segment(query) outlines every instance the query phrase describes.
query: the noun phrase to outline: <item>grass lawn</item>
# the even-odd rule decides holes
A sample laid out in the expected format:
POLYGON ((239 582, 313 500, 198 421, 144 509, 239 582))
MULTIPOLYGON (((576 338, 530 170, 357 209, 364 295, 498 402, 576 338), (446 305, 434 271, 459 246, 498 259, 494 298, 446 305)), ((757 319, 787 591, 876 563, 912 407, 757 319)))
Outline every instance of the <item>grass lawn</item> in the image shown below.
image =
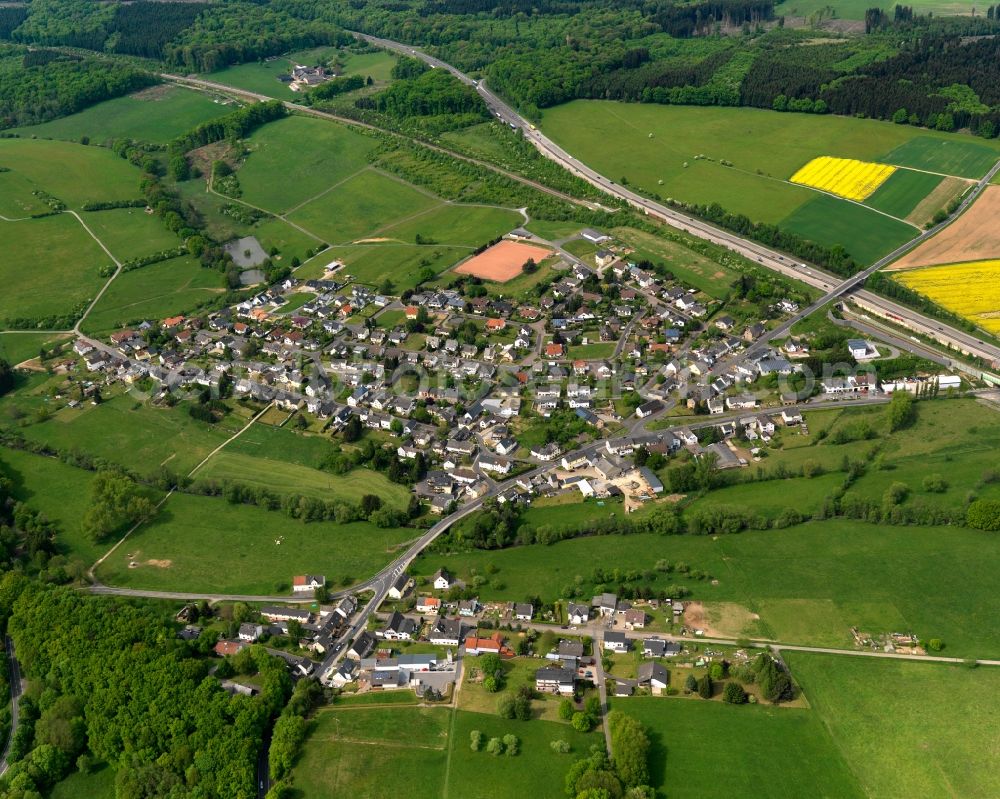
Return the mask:
POLYGON ((616 341, 602 342, 598 342, 582 345, 573 345, 568 348, 567 358, 572 359, 596 360, 603 359, 607 359, 613 356, 616 345, 616 341))
MULTIPOLYGON (((367 170, 345 180, 338 188, 313 199, 288 217, 295 222, 330 243, 350 243, 364 236, 397 238, 385 229, 404 219, 421 213, 439 205, 441 201, 396 179, 371 170, 367 170)), ((412 242, 414 238, 408 237, 406 242, 412 242)))
POLYGON ((201 92, 176 86, 165 85, 147 89, 137 93, 99 103, 75 114, 38 125, 16 130, 21 135, 77 141, 83 136, 88 136, 93 144, 101 144, 116 138, 129 138, 163 145, 204 122, 233 111, 236 106, 217 103, 201 92))
POLYGON ((49 795, 51 799, 79 799, 84 796, 88 799, 115 799, 115 773, 110 767, 105 765, 95 772, 86 775, 79 772, 75 772, 65 779, 56 784, 49 795))
MULTIPOLYGON (((470 681, 469 676, 472 669, 478 668, 480 658, 468 656, 464 660, 464 681, 458 696, 458 706, 460 710, 488 714, 495 714, 499 694, 487 692, 479 682, 470 681)), ((503 662, 503 667, 505 683, 503 691, 513 693, 523 686, 534 687, 536 671, 544 665, 545 661, 529 657, 517 657, 503 662)), ((558 708, 561 698, 550 695, 542 695, 532 700, 532 719, 537 720, 558 721, 558 708)))
POLYGON ((140 208, 127 208, 82 213, 81 216, 86 224, 119 261, 125 261, 178 247, 183 243, 179 237, 167 229, 160 218, 147 214, 140 208))
POLYGON ((120 274, 114 281, 84 321, 81 328, 87 332, 100 332, 120 328, 125 325, 144 320, 157 321, 175 314, 188 312, 223 291, 223 276, 217 271, 202 267, 198 261, 189 257, 179 257, 120 274))
POLYGON ((140 171, 107 149, 94 146, 87 147, 70 142, 23 139, 0 139, 0 166, 11 168, 11 172, 0 174, 0 215, 15 218, 44 210, 48 207, 30 193, 38 188, 62 200, 73 210, 88 202, 139 198, 140 171))
POLYGON ((288 297, 286 302, 278 309, 278 313, 286 315, 291 314, 316 297, 316 294, 308 291, 300 291, 292 294, 288 297))
POLYGON ((455 712, 446 795, 466 799, 508 799, 512 797, 562 797, 565 774, 575 759, 588 753, 591 745, 602 745, 601 732, 577 733, 568 723, 533 720, 526 722, 502 719, 497 716, 459 710, 455 712), (470 732, 480 730, 488 739, 514 733, 520 740, 519 754, 513 757, 489 755, 484 749, 474 753, 469 746, 470 732), (567 740, 572 746, 570 753, 560 754, 553 751, 550 745, 555 740, 567 740))
MULTIPOLYGON (((226 447, 225 453, 239 453, 257 458, 268 458, 308 467, 318 469, 333 450, 332 442, 326 437, 302 434, 287 427, 279 427, 264 423, 267 415, 257 422, 239 437, 226 447)), ((287 415, 280 411, 282 420, 287 415)))
POLYGON ((732 270, 681 245, 648 233, 629 228, 616 228, 613 232, 615 237, 634 247, 636 251, 632 258, 638 260, 645 258, 655 263, 661 264, 673 273, 680 281, 703 291, 710 296, 720 299, 725 297, 737 276, 732 270))
POLYGON ((408 504, 409 492, 405 487, 391 482, 383 474, 366 469, 357 469, 345 475, 338 475, 317 469, 263 457, 253 457, 226 449, 216 454, 197 474, 198 481, 225 480, 255 487, 267 488, 279 494, 308 496, 327 501, 337 499, 358 503, 365 494, 377 494, 386 505, 402 509, 408 504))
POLYGON ((489 242, 516 227, 522 218, 516 211, 487 206, 449 204, 435 208, 429 212, 379 231, 379 235, 405 242, 414 242, 417 234, 436 244, 462 246, 472 249, 489 242))
POLYGON ((791 478, 784 480, 744 483, 718 489, 695 501, 691 507, 695 509, 705 509, 718 506, 749 508, 771 520, 788 508, 792 508, 807 516, 816 511, 821 505, 825 497, 829 496, 843 483, 844 473, 835 472, 810 478, 791 478))
POLYGON ((289 89, 288 84, 280 81, 279 76, 289 76, 292 66, 288 58, 279 57, 260 62, 254 62, 230 66, 218 71, 204 74, 204 78, 211 81, 284 100, 295 100, 299 95, 289 89))
MULTIPOLYGON (((262 126, 245 141, 250 153, 238 172, 244 200, 276 213, 283 213, 336 185, 368 164, 367 157, 376 144, 373 140, 344 126, 318 119, 299 116, 291 116, 262 126)), ((337 195, 348 194, 347 188, 330 192, 337 195)))
MULTIPOLYGON (((570 152, 616 181, 623 177, 645 191, 690 202, 720 204, 725 208, 764 222, 779 223, 812 198, 815 192, 785 182, 797 169, 816 156, 825 155, 900 163, 905 155, 896 148, 914 139, 925 138, 933 142, 951 141, 1000 154, 1000 144, 945 134, 935 134, 891 123, 845 117, 780 114, 770 111, 746 108, 690 107, 580 100, 545 110, 542 128, 570 152), (733 168, 720 165, 722 158, 733 163, 733 168), (885 156, 895 150, 898 160, 885 156)), ((944 148, 926 148, 926 163, 903 164, 944 172, 959 168, 947 159, 944 148)), ((830 198, 835 204, 846 207, 851 204, 830 198)), ((856 230, 841 241, 850 241, 856 230)))
POLYGON ((309 572, 326 574, 330 584, 354 583, 375 573, 397 554, 397 546, 417 536, 419 531, 408 529, 379 529, 364 521, 343 525, 328 522, 305 524, 278 511, 266 511, 253 506, 228 504, 220 498, 174 494, 153 521, 136 532, 127 545, 118 550, 99 570, 100 580, 113 585, 167 590, 257 594, 289 591, 292 575, 309 572), (130 559, 142 564, 137 568, 129 568, 130 559))
POLYGON ((883 255, 920 234, 916 227, 879 214, 862 206, 849 203, 827 195, 819 195, 802 205, 780 222, 781 226, 807 239, 829 247, 841 244, 863 266, 869 265, 883 255))
POLYGON ((54 216, 15 222, 0 222, 0 251, 5 255, 0 261, 0 283, 4 288, 0 296, 0 320, 22 317, 36 318, 69 313, 77 306, 95 295, 106 280, 100 273, 101 269, 113 266, 112 262, 75 218, 66 213, 54 216))
POLYGON ((0 448, 0 474, 12 481, 16 498, 43 513, 58 525, 59 531, 57 539, 61 551, 68 555, 79 555, 89 566, 107 549, 107 545, 95 545, 81 532, 80 521, 89 504, 90 494, 94 473, 65 464, 57 460, 19 450, 0 448))
POLYGON ((906 218, 926 196, 930 194, 943 180, 939 175, 905 169, 900 169, 895 172, 865 201, 866 205, 899 218, 906 218))
POLYGON ((995 718, 1000 710, 1000 670, 992 666, 970 670, 961 666, 798 653, 787 653, 787 662, 814 710, 818 714, 868 797, 882 799, 906 796, 946 796, 984 799, 1000 795, 1000 773, 996 768, 996 751, 1000 741, 995 718))
POLYGON ((38 357, 40 349, 43 345, 48 346, 67 339, 68 335, 55 335, 49 332, 35 333, 7 332, 9 333, 0 333, 0 357, 14 365, 26 360, 38 357))
POLYGON ((28 438, 65 450, 77 449, 146 474, 153 474, 162 464, 177 472, 184 475, 241 426, 238 419, 229 419, 214 426, 192 419, 184 407, 160 408, 138 401, 127 395, 118 395, 97 406, 86 404, 77 409, 64 409, 46 421, 21 428, 21 432, 28 438))
POLYGON ((370 53, 344 53, 344 68, 343 75, 348 76, 357 74, 366 77, 371 76, 375 82, 389 82, 391 78, 391 71, 398 59, 394 54, 386 51, 379 51, 370 53))
POLYGON ((584 260, 598 251, 597 245, 583 238, 578 238, 567 242, 562 245, 562 249, 584 260))
MULTIPOLYGON (((778 799, 807 796, 828 799, 858 799, 865 795, 816 711, 760 705, 732 706, 693 699, 654 697, 635 697, 611 700, 611 708, 636 718, 649 729, 651 748, 649 760, 652 785, 675 799, 695 799, 742 795, 750 784, 756 796, 778 799)), ((842 657, 829 666, 836 670, 842 657)))
POLYGON ((408 288, 415 287, 424 268, 439 273, 458 262, 462 258, 469 254, 469 250, 463 247, 445 246, 428 246, 408 244, 378 243, 376 244, 350 245, 331 248, 296 274, 301 278, 318 277, 322 274, 327 264, 335 260, 341 261, 348 267, 344 271, 353 276, 359 282, 377 286, 387 275, 393 282, 395 291, 400 292, 408 288))
POLYGON ((582 228, 579 224, 571 222, 563 222, 543 220, 533 220, 525 226, 527 230, 544 239, 551 241, 559 240, 577 235, 582 228))
POLYGON ((336 707, 317 713, 293 773, 296 795, 306 799, 324 799, 331 796, 351 796, 357 799, 387 799, 403 796, 419 799, 438 799, 443 796, 448 752, 451 711, 445 708, 355 708, 340 711, 336 707), (391 759, 392 767, 386 767, 387 758, 391 759))
MULTIPOLYGON (((674 584, 689 587, 697 601, 736 603, 761 617, 748 626, 720 631, 734 637, 743 634, 773 638, 788 643, 850 647, 852 624, 871 632, 911 631, 923 638, 942 637, 950 654, 990 656, 1000 654, 1000 632, 991 621, 1000 610, 1000 600, 992 589, 992 576, 1000 566, 1000 555, 988 547, 988 533, 945 527, 891 527, 836 519, 784 529, 707 537, 636 535, 580 538, 555 544, 523 546, 490 553, 428 554, 416 560, 413 573, 430 576, 442 565, 467 580, 473 567, 482 575, 489 563, 498 569, 479 590, 482 601, 538 594, 546 600, 566 598, 579 583, 579 596, 591 597, 599 586, 592 577, 595 564, 606 570, 651 570, 641 583, 658 590, 674 584), (678 572, 658 574, 653 567, 660 558, 708 572, 719 584, 689 579, 678 572)), ((572 514, 573 505, 551 508, 555 516, 572 514)))

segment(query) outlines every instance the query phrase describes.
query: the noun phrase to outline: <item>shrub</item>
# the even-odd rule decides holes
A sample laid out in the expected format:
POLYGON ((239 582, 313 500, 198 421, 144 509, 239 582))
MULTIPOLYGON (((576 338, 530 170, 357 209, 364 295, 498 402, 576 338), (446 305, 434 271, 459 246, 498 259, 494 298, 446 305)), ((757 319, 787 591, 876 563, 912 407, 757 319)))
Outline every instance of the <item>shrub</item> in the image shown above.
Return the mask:
POLYGON ((730 704, 744 704, 747 700, 747 695, 745 690, 736 681, 731 681, 726 684, 723 694, 723 701, 730 704))

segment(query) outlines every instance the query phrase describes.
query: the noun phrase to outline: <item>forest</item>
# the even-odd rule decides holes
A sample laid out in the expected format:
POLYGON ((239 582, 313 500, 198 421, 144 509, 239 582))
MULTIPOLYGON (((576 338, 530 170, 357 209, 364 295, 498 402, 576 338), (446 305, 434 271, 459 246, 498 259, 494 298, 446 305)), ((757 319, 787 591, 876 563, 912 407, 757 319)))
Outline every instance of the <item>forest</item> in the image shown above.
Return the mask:
POLYGON ((153 604, 130 604, 111 599, 85 596, 70 588, 42 586, 10 572, 0 582, 0 618, 15 641, 22 672, 31 685, 21 701, 21 720, 11 748, 11 767, 0 783, 0 795, 6 799, 36 797, 74 770, 88 771, 104 761, 116 770, 116 797, 126 799, 154 796, 234 798, 256 795, 256 763, 264 729, 291 695, 291 682, 284 663, 255 648, 245 658, 252 658, 262 688, 259 697, 230 696, 208 672, 210 662, 202 656, 212 644, 210 637, 192 642, 180 641, 162 609, 153 604))
POLYGON ((79 111, 95 103, 139 90, 156 82, 155 77, 128 64, 112 62, 97 58, 69 56, 49 51, 35 51, 31 53, 24 47, 0 44, 0 129, 37 123, 79 111))

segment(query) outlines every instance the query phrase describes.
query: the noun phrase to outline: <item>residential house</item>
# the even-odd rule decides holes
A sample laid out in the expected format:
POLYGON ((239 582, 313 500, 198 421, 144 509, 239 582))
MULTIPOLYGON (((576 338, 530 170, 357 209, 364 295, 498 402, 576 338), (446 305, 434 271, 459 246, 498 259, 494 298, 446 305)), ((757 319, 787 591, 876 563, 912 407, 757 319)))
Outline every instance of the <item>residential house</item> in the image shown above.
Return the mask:
POLYGON ((459 619, 449 619, 441 616, 432 627, 429 638, 431 643, 440 646, 459 646, 462 639, 462 621, 459 619))
POLYGON ((515 603, 513 610, 513 615, 516 620, 525 621, 531 621, 533 614, 533 606, 529 603, 515 603))
POLYGON ((455 579, 447 570, 442 568, 433 576, 433 585, 436 590, 448 590, 452 585, 455 579))
POLYGON ((425 596, 418 599, 415 606, 416 612, 426 614, 437 614, 441 607, 441 600, 435 597, 425 596))
POLYGON ((603 647, 606 650, 623 653, 628 651, 630 641, 625 633, 613 632, 614 631, 605 633, 603 647))
POLYGON ((541 693, 557 694, 565 696, 574 695, 576 674, 573 670, 559 667, 546 666, 536 670, 535 681, 535 689, 541 693))
POLYGON ((639 609, 633 608, 626 611, 624 615, 624 625, 627 630, 642 629, 645 627, 646 613, 639 609))
POLYGON ((406 594, 413 583, 412 578, 406 572, 402 572, 389 589, 388 594, 389 598, 396 600, 401 599, 406 594))
POLYGON ((326 583, 325 576, 321 575, 294 575, 292 585, 294 593, 310 593, 314 592, 318 589, 325 587, 326 583))
POLYGON ((589 621, 590 615, 590 608, 584 604, 569 602, 567 608, 567 617, 570 624, 576 625, 583 624, 589 621))
POLYGON ((660 695, 669 687, 669 675, 666 669, 662 664, 651 661, 640 663, 637 672, 637 681, 640 686, 649 687, 653 695, 660 695))
POLYGON ((385 626, 381 632, 382 637, 388 640, 400 640, 407 641, 412 640, 419 629, 419 623, 412 619, 405 617, 396 610, 390 616, 385 626))

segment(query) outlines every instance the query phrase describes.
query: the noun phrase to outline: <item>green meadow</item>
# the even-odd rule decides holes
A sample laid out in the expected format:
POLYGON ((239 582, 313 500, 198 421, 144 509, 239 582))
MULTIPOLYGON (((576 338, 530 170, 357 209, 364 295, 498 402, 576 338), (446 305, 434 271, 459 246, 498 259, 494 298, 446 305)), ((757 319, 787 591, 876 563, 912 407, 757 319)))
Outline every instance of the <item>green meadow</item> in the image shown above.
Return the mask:
POLYGON ((155 322, 173 315, 189 312, 197 307, 199 303, 206 301, 223 291, 223 279, 219 272, 204 268, 192 257, 178 257, 119 274, 81 325, 84 330, 95 333, 117 329, 135 322, 146 320, 155 322))
POLYGON ((332 244, 346 244, 367 236, 381 238, 384 230, 401 220, 416 216, 440 204, 440 200, 396 179, 372 170, 366 170, 345 180, 334 189, 313 199, 289 215, 288 218, 332 244))
POLYGON ((357 469, 345 475, 336 475, 330 472, 262 457, 252 457, 227 450, 218 453, 197 473, 199 481, 230 481, 239 484, 268 489, 279 494, 307 496, 327 501, 337 498, 357 504, 365 494, 378 495, 386 505, 403 509, 409 500, 409 493, 405 487, 391 482, 383 474, 366 469, 357 469))
POLYGON ((215 102, 204 93, 175 86, 163 85, 94 105, 78 113, 38 125, 14 130, 21 136, 78 141, 86 135, 94 145, 120 138, 128 138, 159 144, 164 144, 202 123, 232 111, 233 105, 215 102))
POLYGON ((377 146, 375 141, 345 126, 318 119, 299 116, 292 116, 262 126, 245 141, 250 153, 238 173, 244 201, 276 213, 284 213, 324 192, 343 194, 332 188, 368 165, 368 154, 377 146))
MULTIPOLYGON (((775 6, 775 14, 791 17, 807 17, 819 11, 834 10, 836 19, 864 21, 866 10, 872 7, 879 7, 891 13, 895 4, 890 2, 872 4, 869 0, 819 0, 787 0, 775 6)), ((915 13, 922 14, 931 13, 936 16, 973 15, 978 7, 975 3, 958 0, 916 0, 911 4, 915 13)))
POLYGON ((986 798, 1000 795, 1000 774, 995 767, 998 738, 996 720, 1000 707, 1000 669, 993 667, 968 668, 963 666, 800 653, 782 653, 813 709, 832 738, 837 752, 847 761, 865 796, 875 799, 894 799, 901 796, 986 798))
MULTIPOLYGON (((652 785, 675 799, 697 799, 740 795, 752 784, 754 796, 775 799, 810 796, 828 799, 858 799, 866 795, 818 714, 815 710, 757 705, 734 706, 695 699, 657 697, 634 697, 612 700, 611 708, 633 717, 646 726, 651 741, 649 765, 652 785)), ((836 669, 843 657, 830 666, 836 669)))
POLYGON ((176 248, 182 244, 181 238, 167 229, 161 218, 147 213, 141 208, 127 208, 81 213, 85 223, 118 260, 125 261, 153 254, 164 250, 176 248))
POLYGON ((815 196, 781 221, 780 225, 807 239, 829 246, 842 245, 861 265, 869 265, 883 255, 917 236, 921 231, 912 225, 884 216, 862 206, 846 202, 829 195, 822 194, 815 196))
POLYGON ((66 214, 14 222, 0 221, 0 251, 5 255, 0 261, 0 283, 4 288, 0 295, 0 319, 21 317, 36 318, 69 313, 81 303, 94 297, 107 278, 100 275, 102 269, 114 268, 111 260, 74 217, 66 214))
POLYGON ((674 274, 678 280, 702 290, 708 295, 718 299, 725 298, 737 276, 734 271, 681 245, 645 232, 629 228, 614 228, 613 235, 635 249, 634 259, 646 259, 658 264, 662 264, 674 274))
POLYGON ((192 419, 184 407, 158 408, 126 394, 113 397, 96 406, 86 403, 75 409, 64 409, 45 421, 24 427, 22 431, 26 437, 62 450, 79 450, 145 474, 153 474, 162 466, 167 466, 176 473, 184 475, 244 424, 237 418, 229 418, 214 426, 192 419))
POLYGON ((107 149, 68 142, 12 138, 0 140, 0 166, 10 168, 10 172, 0 173, 0 215, 13 219, 46 210, 47 206, 32 194, 32 190, 42 190, 66 203, 70 209, 78 209, 86 202, 129 200, 139 198, 140 171, 107 149))
POLYGON ((292 575, 303 573, 324 573, 332 585, 345 585, 368 578, 398 554, 398 547, 419 534, 417 530, 401 528, 380 529, 365 521, 341 525, 330 522, 303 523, 279 511, 270 511, 248 505, 231 505, 221 498, 174 493, 153 520, 141 528, 98 569, 99 580, 111 585, 158 590, 252 594, 282 593, 290 590, 292 575))
POLYGON ((55 459, 13 449, 0 448, 0 474, 12 481, 14 497, 41 512, 58 525, 57 543, 61 552, 67 555, 81 557, 89 566, 107 549, 107 545, 97 545, 81 532, 80 522, 89 504, 94 473, 65 464, 55 459))
POLYGON ((906 169, 898 169, 865 201, 865 205, 892 215, 898 218, 906 218, 913 212, 917 205, 939 185, 943 179, 938 175, 906 169))
POLYGON ((41 346, 47 346, 66 341, 68 334, 54 334, 50 332, 35 333, 31 332, 7 332, 0 334, 0 357, 12 364, 17 364, 29 359, 38 357, 41 346))

